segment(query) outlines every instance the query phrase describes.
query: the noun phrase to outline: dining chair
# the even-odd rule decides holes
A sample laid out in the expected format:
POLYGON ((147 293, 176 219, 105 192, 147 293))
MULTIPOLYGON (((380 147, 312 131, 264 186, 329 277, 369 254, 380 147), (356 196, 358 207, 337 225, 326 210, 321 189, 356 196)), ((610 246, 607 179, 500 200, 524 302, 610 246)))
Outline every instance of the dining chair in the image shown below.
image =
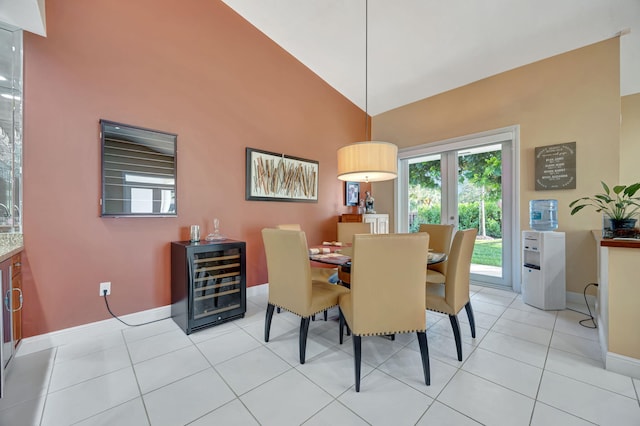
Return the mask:
POLYGON ((353 343, 355 371, 355 387, 357 393, 360 389, 361 355, 361 338, 365 336, 388 335, 416 332, 421 354, 425 384, 430 386, 430 373, 426 330, 424 268, 428 253, 429 237, 425 232, 411 234, 356 234, 354 238, 351 273, 351 291, 340 296, 339 304, 340 310, 340 341, 342 345, 344 325, 351 331, 353 343))
MULTIPOLYGON (((331 284, 336 284, 339 280, 338 271, 338 267, 315 267, 311 266, 311 272, 312 280, 314 281, 325 282, 331 284)), ((279 229, 295 230, 300 231, 302 230, 300 224, 280 224, 275 227, 279 229)), ((324 321, 328 321, 328 313, 326 309, 323 313, 324 321)), ((313 316, 311 320, 315 321, 315 316, 313 316)), ((278 307, 277 312, 280 313, 280 309, 278 307)))
POLYGON ((305 364, 306 341, 311 317, 338 304, 338 299, 341 294, 348 293, 348 289, 342 286, 312 280, 306 236, 303 231, 287 230, 264 228, 262 234, 266 256, 269 288, 268 302, 265 320, 264 340, 268 342, 274 309, 278 307, 301 317, 299 340, 300 363, 305 364))
MULTIPOLYGON (((448 257, 450 252, 454 227, 454 225, 446 224, 420 224, 418 232, 427 232, 430 236, 430 247, 434 252, 443 253, 448 257)), ((440 284, 445 282, 445 276, 447 261, 445 261, 432 265, 428 265, 426 272, 426 283, 440 284)))
POLYGON ((454 335, 458 361, 462 361, 462 348, 459 322, 457 315, 464 306, 468 317, 472 336, 476 337, 474 316, 470 300, 469 285, 471 260, 477 233, 476 229, 457 231, 453 240, 447 264, 445 283, 426 283, 426 309, 446 314, 449 316, 454 335))
POLYGON ((337 222, 337 241, 350 244, 352 243, 353 237, 356 234, 371 234, 371 226, 369 223, 359 222, 337 222))
MULTIPOLYGON (((337 276, 335 282, 331 282, 333 276, 337 274, 339 268, 333 267, 311 267, 312 280, 324 282, 333 283, 337 282, 337 276)), ((302 231, 301 226, 298 224, 280 224, 275 227, 278 229, 293 230, 302 231)))

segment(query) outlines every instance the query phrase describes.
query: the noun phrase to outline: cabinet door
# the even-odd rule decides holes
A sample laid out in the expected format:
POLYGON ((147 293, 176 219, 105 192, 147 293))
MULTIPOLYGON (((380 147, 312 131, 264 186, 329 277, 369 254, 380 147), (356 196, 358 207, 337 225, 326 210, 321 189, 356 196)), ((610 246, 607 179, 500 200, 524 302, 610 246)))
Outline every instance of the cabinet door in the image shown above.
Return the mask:
POLYGON ((12 321, 13 339, 14 349, 18 346, 22 337, 22 331, 21 327, 22 323, 22 313, 23 301, 22 286, 21 263, 21 255, 19 254, 12 257, 11 277, 12 297, 12 321))
POLYGON ((380 234, 388 234, 389 232, 389 220, 387 215, 380 215, 382 216, 378 217, 377 224, 377 233, 380 234))
POLYGON ((7 261, 0 263, 1 281, 3 305, 2 308, 2 360, 3 364, 2 367, 5 367, 11 359, 13 353, 12 330, 12 313, 11 282, 10 267, 11 261, 7 259, 7 261))
POLYGON ((378 234, 377 220, 375 216, 371 215, 364 215, 363 218, 363 222, 366 223, 370 224, 371 231, 369 231, 373 234, 378 234))
POLYGON ((228 316, 231 312, 242 308, 242 252, 240 248, 223 246, 220 250, 203 252, 194 254, 193 261, 192 312, 192 318, 197 324, 220 321, 228 316))

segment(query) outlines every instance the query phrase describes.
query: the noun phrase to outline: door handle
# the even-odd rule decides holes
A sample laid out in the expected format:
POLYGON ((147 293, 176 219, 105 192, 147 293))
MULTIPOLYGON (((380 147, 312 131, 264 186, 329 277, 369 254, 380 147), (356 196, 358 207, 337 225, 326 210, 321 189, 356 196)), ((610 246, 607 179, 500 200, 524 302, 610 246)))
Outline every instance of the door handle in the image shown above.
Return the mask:
POLYGON ((5 294, 4 301, 5 309, 10 312, 11 312, 10 303, 10 294, 11 290, 7 290, 7 291, 5 294))
POLYGON ((18 308, 12 310, 12 312, 17 312, 21 310, 23 306, 23 294, 21 289, 19 288, 13 288, 12 291, 18 291, 19 293, 19 300, 20 304, 18 308))

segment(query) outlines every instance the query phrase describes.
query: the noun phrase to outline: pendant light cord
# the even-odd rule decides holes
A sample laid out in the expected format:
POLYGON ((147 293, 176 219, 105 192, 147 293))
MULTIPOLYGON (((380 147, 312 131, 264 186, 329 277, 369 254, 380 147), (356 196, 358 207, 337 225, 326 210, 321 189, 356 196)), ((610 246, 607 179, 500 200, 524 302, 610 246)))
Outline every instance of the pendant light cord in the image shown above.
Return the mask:
POLYGON ((368 0, 365 0, 365 141, 370 140, 369 131, 368 102, 368 0))

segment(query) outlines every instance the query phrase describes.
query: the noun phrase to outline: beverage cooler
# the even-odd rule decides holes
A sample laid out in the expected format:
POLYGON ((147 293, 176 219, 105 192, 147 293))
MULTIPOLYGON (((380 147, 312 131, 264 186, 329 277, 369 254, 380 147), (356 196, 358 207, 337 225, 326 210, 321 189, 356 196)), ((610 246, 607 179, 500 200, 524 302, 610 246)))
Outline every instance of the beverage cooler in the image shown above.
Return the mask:
POLYGON ((523 231, 522 236, 523 257, 522 278, 522 293, 523 301, 527 304, 543 310, 558 310, 565 309, 566 305, 565 247, 565 236, 564 232, 544 231, 523 231))

